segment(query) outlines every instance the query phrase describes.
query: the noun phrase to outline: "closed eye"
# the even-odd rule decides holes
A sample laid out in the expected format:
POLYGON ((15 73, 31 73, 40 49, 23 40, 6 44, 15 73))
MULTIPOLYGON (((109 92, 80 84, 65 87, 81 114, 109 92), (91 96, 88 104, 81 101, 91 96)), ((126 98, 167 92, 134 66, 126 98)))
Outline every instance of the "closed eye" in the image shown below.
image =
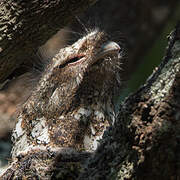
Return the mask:
POLYGON ((83 55, 79 56, 76 56, 70 59, 66 62, 63 64, 58 67, 60 68, 64 68, 66 65, 71 64, 77 63, 79 61, 85 56, 83 55))

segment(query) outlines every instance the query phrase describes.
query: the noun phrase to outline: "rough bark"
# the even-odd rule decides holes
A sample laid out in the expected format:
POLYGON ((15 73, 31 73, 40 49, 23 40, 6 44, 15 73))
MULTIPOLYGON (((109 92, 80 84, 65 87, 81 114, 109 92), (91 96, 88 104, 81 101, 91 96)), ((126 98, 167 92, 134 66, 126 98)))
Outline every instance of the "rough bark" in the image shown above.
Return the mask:
MULTIPOLYGON (((129 96, 121 105, 119 114, 113 126, 112 126, 105 132, 100 145, 96 152, 92 154, 87 161, 87 157, 91 154, 82 153, 78 154, 73 151, 59 151, 60 155, 56 157, 56 167, 53 178, 61 179, 63 170, 66 174, 68 180, 68 173, 72 179, 72 171, 78 172, 79 179, 156 179, 171 179, 175 180, 180 178, 179 164, 180 158, 179 154, 180 116, 179 108, 180 92, 179 94, 180 78, 180 25, 177 25, 176 29, 169 36, 169 43, 166 55, 159 67, 153 73, 142 87, 135 93, 129 96), (83 172, 79 169, 84 162, 83 172), (70 161, 72 163, 66 163, 70 161)), ((17 160, 7 171, 4 177, 10 178, 18 167, 22 172, 34 164, 48 164, 47 159, 54 157, 54 152, 49 151, 45 151, 42 149, 36 149, 29 154, 19 156, 17 160), (36 163, 32 161, 36 159, 36 163)))
POLYGON ((175 180, 180 178, 180 169, 179 165, 180 159, 180 155, 179 151, 180 145, 179 137, 180 133, 180 113, 179 109, 180 103, 180 56, 180 25, 178 25, 175 31, 170 34, 169 39, 169 44, 165 58, 160 65, 141 88, 135 93, 131 95, 122 103, 118 117, 115 123, 104 135, 101 145, 97 151, 87 163, 86 169, 79 179, 138 179, 147 180, 170 179, 175 180))
MULTIPOLYGON (((56 32, 61 28, 69 23, 74 16, 86 9, 89 5, 95 1, 91 0, 82 1, 64 1, 59 0, 55 1, 46 1, 42 2, 34 1, 27 2, 23 1, 19 2, 13 1, 9 2, 1 1, 1 21, 0 19, 2 37, 0 38, 1 46, 0 51, 5 51, 0 54, 1 59, 0 78, 1 84, 10 75, 9 79, 14 76, 13 72, 17 75, 18 73, 16 69, 20 67, 19 71, 28 71, 20 66, 23 64, 30 66, 33 64, 29 62, 33 51, 36 51, 39 46, 43 44, 56 32)), ((128 77, 136 68, 141 61, 143 56, 148 49, 159 35, 167 21, 174 13, 178 3, 178 0, 168 1, 162 1, 154 2, 156 1, 148 2, 138 1, 130 1, 124 0, 120 1, 116 0, 112 3, 107 0, 104 1, 100 1, 95 9, 90 9, 88 15, 92 20, 96 19, 96 15, 100 17, 100 23, 115 39, 122 42, 122 37, 119 32, 124 33, 128 40, 126 40, 129 51, 128 55, 129 57, 124 64, 124 77, 128 77), (147 38, 142 38, 144 34, 147 38), (128 13, 130 9, 132 13, 128 13), (116 14, 113 17, 112 14, 116 14), (141 50, 143 48, 143 53, 141 50)), ((86 12, 85 16, 87 16, 86 12)), ((98 22, 97 26, 99 26, 98 22)))
MULTIPOLYGON (((148 82, 134 94, 128 97, 122 105, 121 105, 118 117, 114 125, 108 129, 101 141, 101 144, 97 151, 86 161, 87 157, 91 154, 85 153, 76 154, 72 150, 72 153, 61 151, 56 163, 58 167, 55 171, 57 177, 62 176, 59 173, 58 169, 64 170, 71 176, 72 172, 70 170, 74 171, 79 169, 81 162, 86 164, 83 174, 79 174, 79 179, 179 179, 179 145, 179 101, 180 96, 179 91, 180 49, 180 28, 178 25, 176 29, 169 37, 169 47, 167 50, 167 54, 162 63, 159 67, 147 81, 148 82), (70 159, 73 160, 70 165, 65 163, 70 159), (62 155, 64 152, 64 158, 62 155)), ((33 160, 35 156, 37 160, 31 164, 46 163, 47 158, 55 156, 54 152, 49 151, 44 153, 40 148, 39 150, 27 156, 19 156, 17 160, 18 163, 13 163, 7 172, 6 177, 10 178, 14 171, 18 168, 23 172, 25 168, 29 168, 32 158, 33 160)))
MULTIPOLYGON (((147 53, 148 49, 159 35, 160 32, 174 13, 177 6, 178 0, 168 1, 161 0, 157 2, 155 1, 147 2, 135 0, 136 1, 126 0, 114 0, 112 4, 109 0, 102 1, 98 1, 96 7, 89 8, 88 12, 84 14, 85 18, 89 16, 91 22, 96 20, 97 16, 99 17, 101 22, 95 25, 96 27, 102 26, 103 30, 107 31, 114 41, 123 44, 124 36, 126 39, 126 43, 129 50, 127 56, 128 56, 122 65, 123 72, 121 76, 123 75, 122 79, 124 80, 128 79, 141 61, 144 60, 143 55, 147 53), (131 9, 131 13, 129 13, 129 9, 131 9), (115 16, 110 15, 115 13, 115 16)), ((19 43, 15 43, 15 50, 17 47, 17 52, 22 49, 21 53, 26 56, 23 58, 14 58, 16 53, 12 56, 13 60, 2 60, 4 59, 8 59, 9 53, 0 60, 2 68, 0 70, 0 79, 5 77, 11 80, 7 90, 1 93, 4 98, 0 99, 1 117, 5 117, 0 122, 1 127, 4 127, 4 124, 7 124, 3 131, 7 134, 13 129, 13 122, 8 119, 14 119, 12 116, 12 108, 15 112, 15 107, 19 102, 23 101, 25 92, 19 94, 14 87, 18 87, 20 83, 28 93, 29 89, 27 87, 29 84, 28 80, 16 77, 30 70, 33 66, 34 61, 38 59, 37 55, 34 59, 31 55, 32 51, 37 51, 37 45, 33 45, 37 40, 37 37, 42 39, 41 44, 47 40, 51 33, 48 36, 44 35, 52 31, 52 34, 59 28, 67 24, 63 19, 57 17, 65 16, 60 14, 58 9, 54 8, 54 13, 48 16, 47 20, 44 20, 45 25, 42 27, 49 29, 42 32, 36 31, 38 28, 31 24, 27 24, 28 26, 32 25, 31 31, 34 31, 33 40, 27 40, 32 42, 33 50, 28 48, 29 44, 27 43, 28 54, 23 48, 19 47, 23 42, 19 43), (11 79, 15 77, 16 86, 12 87, 10 83, 15 84, 11 79), (9 110, 12 106, 10 113, 6 111, 9 103, 9 110), (49 28, 49 22, 53 19, 51 28, 49 28), (14 96, 18 96, 18 100, 14 100, 14 96), (58 23, 53 18, 56 15, 58 23), (7 123, 7 120, 11 122, 12 123, 7 123), (10 90, 12 93, 8 94, 10 90), (8 74, 11 74, 8 78, 8 74), (6 98, 7 95, 10 98, 6 98), (33 29, 34 26, 36 30, 33 29)), ((66 31, 60 33, 49 42, 42 51, 45 54, 44 59, 54 55, 59 49, 61 47, 62 39, 67 37, 69 29, 66 31)), ((41 8, 43 13, 48 13, 48 5, 47 8, 41 8)), ((25 29, 25 35, 30 33, 28 28, 25 29)), ((13 26, 9 26, 8 29, 13 29, 13 26)), ((87 28, 89 24, 84 21, 87 28)), ((79 24, 75 24, 80 30, 79 24)), ((0 90, 6 82, 0 86, 0 90)), ((23 38, 30 39, 22 35, 22 37, 23 38)), ((35 21, 41 21, 36 18, 35 21)), ((7 42, 12 43, 9 39, 7 42)), ((42 2, 46 4, 50 2, 42 2)), ((5 15, 10 11, 6 11, 5 15)), ((34 14, 34 10, 30 13, 34 14)), ((16 17, 15 13, 12 17, 16 17)), ((14 32, 13 30, 9 30, 10 32, 14 32)), ((67 1, 62 3, 68 3, 67 1)))
POLYGON ((93 4, 96 0, 85 0, 65 1, 61 0, 47 1, 41 1, 33 0, 29 1, 23 0, 19 1, 15 0, 10 1, 2 0, 0 3, 0 65, 0 81, 1 83, 21 64, 25 61, 28 61, 34 50, 37 50, 38 47, 43 44, 54 34, 61 28, 68 24, 77 14, 83 11, 88 7, 93 4))

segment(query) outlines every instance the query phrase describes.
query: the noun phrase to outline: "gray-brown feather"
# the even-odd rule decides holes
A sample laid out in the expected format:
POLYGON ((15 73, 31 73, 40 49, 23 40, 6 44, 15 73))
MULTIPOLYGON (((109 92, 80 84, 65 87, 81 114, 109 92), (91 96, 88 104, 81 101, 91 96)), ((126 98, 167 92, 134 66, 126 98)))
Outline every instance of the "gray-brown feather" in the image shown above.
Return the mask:
MULTIPOLYGON (((110 38, 105 33, 98 30, 94 30, 72 45, 60 50, 54 58, 50 62, 43 73, 35 89, 25 103, 19 113, 16 126, 12 137, 14 144, 12 152, 12 157, 15 159, 23 155, 23 157, 30 153, 49 150, 48 152, 58 152, 65 148, 71 148, 79 152, 83 151, 91 152, 97 149, 98 143, 107 127, 115 121, 115 114, 114 105, 112 100, 115 92, 120 85, 119 78, 119 66, 121 61, 121 57, 119 57, 119 47, 117 44, 113 43, 106 45, 110 38), (112 45, 114 51, 106 53, 104 52, 112 45)), ((53 159, 53 157, 48 158, 53 159)))

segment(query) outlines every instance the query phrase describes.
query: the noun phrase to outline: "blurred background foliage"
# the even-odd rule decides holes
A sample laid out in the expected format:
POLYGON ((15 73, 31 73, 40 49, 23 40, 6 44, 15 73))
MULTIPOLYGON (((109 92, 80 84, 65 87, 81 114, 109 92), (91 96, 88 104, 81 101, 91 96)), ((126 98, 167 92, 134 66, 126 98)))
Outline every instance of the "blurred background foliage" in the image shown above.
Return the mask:
POLYGON ((180 20, 180 2, 177 7, 178 7, 173 16, 169 19, 167 23, 163 29, 162 33, 159 34, 159 36, 154 43, 153 42, 152 48, 149 49, 146 54, 143 58, 143 60, 138 67, 137 66, 136 72, 133 73, 131 77, 127 82, 127 86, 124 91, 125 91, 124 95, 122 96, 125 96, 131 92, 135 92, 139 87, 145 83, 146 79, 150 76, 153 71, 160 63, 165 54, 165 50, 167 46, 167 37, 174 28, 179 20, 180 20))

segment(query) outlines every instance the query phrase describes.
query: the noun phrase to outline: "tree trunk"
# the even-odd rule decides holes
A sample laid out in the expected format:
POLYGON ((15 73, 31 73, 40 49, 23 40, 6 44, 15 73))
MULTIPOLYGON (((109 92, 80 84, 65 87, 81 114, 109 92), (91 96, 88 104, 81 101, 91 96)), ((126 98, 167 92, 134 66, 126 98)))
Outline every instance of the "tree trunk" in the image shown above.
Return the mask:
POLYGON ((67 1, 60 0, 48 1, 39 1, 35 0, 27 1, 24 0, 18 1, 15 0, 11 1, 2 0, 0 3, 0 65, 0 81, 1 83, 21 64, 26 61, 29 61, 29 58, 38 47, 42 45, 53 35, 61 28, 68 24, 72 19, 74 17, 81 12, 94 3, 97 0, 83 0, 67 1))
MULTIPOLYGON (((153 73, 142 87, 135 93, 129 96, 121 105, 119 114, 113 126, 112 126, 105 132, 99 148, 94 154, 82 153, 78 154, 72 151, 69 155, 66 151, 61 150, 60 156, 56 158, 56 163, 61 171, 55 170, 55 174, 54 178, 62 177, 62 170, 70 175, 73 170, 78 170, 80 165, 78 162, 82 161, 84 171, 80 170, 79 179, 156 179, 171 179, 175 180, 180 178, 179 163, 180 159, 179 152, 180 121, 179 110, 180 92, 179 94, 180 78, 180 25, 177 25, 176 29, 169 36, 169 43, 166 55, 159 67, 153 73), (88 160, 86 159, 90 156, 88 160)), ((49 151, 39 149, 39 151, 35 151, 30 154, 24 156, 22 155, 13 163, 1 178, 10 179, 13 174, 18 168, 19 172, 20 172, 26 169, 31 165, 29 164, 36 156, 37 164, 41 164, 50 156, 54 155, 49 151)))
MULTIPOLYGON (((21 66, 22 64, 31 65, 30 60, 33 52, 37 50, 37 48, 43 44, 61 28, 70 23, 73 17, 82 12, 89 6, 97 0, 75 1, 72 2, 59 0, 55 1, 48 1, 40 2, 35 0, 27 3, 23 1, 17 3, 16 1, 11 2, 3 1, 1 3, 1 17, 0 21, 1 27, 0 40, 1 44, 0 49, 0 61, 1 65, 0 70, 0 87, 2 87, 5 80, 10 76, 9 79, 13 78, 14 74, 11 74, 18 68, 25 71, 21 66)), ((92 8, 84 15, 90 17, 94 20, 98 15, 101 21, 98 25, 102 24, 106 31, 114 37, 115 41, 125 41, 129 50, 128 58, 123 65, 124 73, 125 78, 129 77, 136 68, 138 64, 142 61, 144 55, 155 40, 159 37, 159 33, 161 32, 171 16, 176 12, 175 9, 178 5, 178 0, 168 1, 163 0, 156 2, 155 1, 149 2, 137 1, 124 0, 120 1, 116 0, 112 3, 107 0, 97 2, 97 7, 93 9, 92 8), (125 33, 125 39, 121 36, 125 33), (142 47, 145 51, 140 51, 142 47), (129 9, 131 9, 131 13, 129 13, 129 9), (115 16, 111 15, 115 13, 115 16), (142 37, 146 36, 146 38, 142 37)))
POLYGON ((118 117, 115 123, 105 134, 99 148, 88 162, 85 169, 85 173, 81 174, 79 179, 136 179, 157 180, 161 179, 166 180, 170 179, 175 180, 180 179, 180 168, 179 164, 180 160, 180 155, 179 151, 180 145, 180 103, 180 55, 180 23, 176 28, 169 36, 169 44, 166 55, 159 67, 154 72, 143 86, 135 93, 131 95, 122 103, 118 117))
MULTIPOLYGON (((19 170, 19 177, 26 168, 26 171, 31 165, 32 160, 41 167, 41 164, 45 164, 47 159, 56 156, 56 164, 58 168, 54 170, 54 178, 60 179, 63 173, 72 178, 75 171, 80 179, 179 179, 179 163, 180 159, 178 151, 179 149, 179 137, 180 133, 179 128, 180 124, 179 121, 180 117, 179 107, 180 93, 179 95, 180 61, 180 25, 177 25, 176 30, 169 35, 169 44, 166 55, 158 69, 156 69, 143 86, 135 93, 131 95, 121 104, 119 113, 115 122, 105 133, 96 152, 92 153, 83 152, 78 154, 73 151, 67 152, 62 149, 56 154, 46 149, 39 149, 27 155, 17 157, 11 164, 7 170, 1 177, 3 179, 12 179, 15 171, 19 170)), ((18 66, 17 62, 22 63, 26 53, 29 55, 33 52, 33 49, 44 43, 51 35, 61 27, 66 24, 68 20, 72 18, 73 14, 79 12, 82 7, 86 7, 93 1, 77 1, 86 5, 80 7, 78 3, 73 1, 73 11, 70 12, 70 6, 66 7, 66 1, 51 2, 47 1, 42 4, 36 1, 32 1, 28 3, 21 3, 8 2, 3 1, 1 4, 1 13, 10 14, 9 16, 1 16, 0 21, 4 28, 1 37, 1 61, 2 67, 0 71, 2 81, 18 66), (55 17, 57 11, 60 15, 65 14, 61 20, 55 17), (12 19, 11 13, 17 14, 17 19, 12 19), (15 13, 13 7, 18 8, 15 13), (53 28, 48 29, 51 24, 53 28), (33 14, 30 17, 28 12, 33 14), (37 14, 40 15, 37 19, 37 14), (27 8, 28 6, 33 8, 27 8), (8 17, 8 20, 4 19, 8 17), (48 21, 46 26, 46 20, 48 21)), ((29 176, 32 177, 31 170, 29 176)))

